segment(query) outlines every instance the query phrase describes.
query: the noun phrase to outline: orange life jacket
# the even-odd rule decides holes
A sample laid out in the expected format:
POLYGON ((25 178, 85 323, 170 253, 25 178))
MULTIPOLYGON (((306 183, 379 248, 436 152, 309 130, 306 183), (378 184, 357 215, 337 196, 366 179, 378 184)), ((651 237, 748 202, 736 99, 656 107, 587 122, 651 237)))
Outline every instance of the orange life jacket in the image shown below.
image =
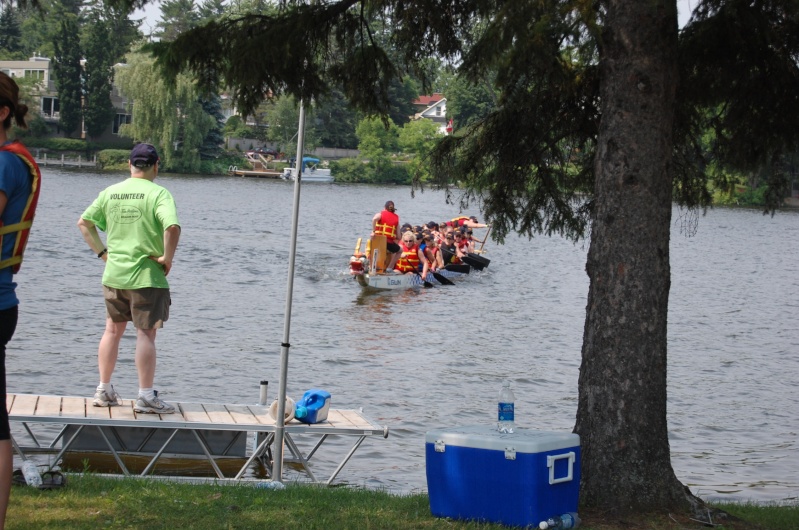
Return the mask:
POLYGON ((450 226, 456 227, 463 226, 464 222, 470 220, 470 217, 462 216, 460 216, 455 218, 451 219, 451 221, 447 223, 450 226))
POLYGON ((410 250, 404 243, 400 245, 402 252, 401 256, 395 265, 395 269, 404 272, 418 271, 420 263, 418 255, 418 246, 414 246, 410 250))
POLYGON ((27 166, 32 179, 31 192, 26 203, 20 222, 4 226, 0 220, 0 249, 2 249, 2 240, 4 235, 16 233, 16 237, 12 256, 0 262, 0 269, 10 266, 14 266, 12 270, 15 274, 20 270, 22 259, 37 205, 40 191, 41 173, 34 159, 27 149, 17 141, 1 146, 0 151, 8 151, 20 157, 27 166))
POLYGON ((399 222, 399 217, 394 213, 387 210, 382 210, 380 219, 379 219, 375 226, 375 235, 384 235, 390 243, 396 239, 399 222))

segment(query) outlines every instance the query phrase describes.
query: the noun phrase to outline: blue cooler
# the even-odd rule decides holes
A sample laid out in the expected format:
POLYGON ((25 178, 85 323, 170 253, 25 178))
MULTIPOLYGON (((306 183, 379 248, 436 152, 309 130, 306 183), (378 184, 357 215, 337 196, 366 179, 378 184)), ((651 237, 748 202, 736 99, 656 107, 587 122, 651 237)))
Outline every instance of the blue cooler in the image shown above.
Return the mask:
POLYGON ((297 417, 296 419, 307 424, 313 424, 320 423, 327 420, 329 410, 330 406, 331 394, 324 390, 316 389, 312 389, 305 392, 300 400, 295 403, 297 407, 302 406, 306 408, 308 415, 302 418, 297 417))
POLYGON ((537 525, 551 516, 569 512, 577 512, 580 477, 580 448, 578 434, 517 429, 513 434, 504 434, 485 424, 428 431, 426 435, 426 466, 428 489, 431 511, 434 516, 494 522, 514 526, 537 525))

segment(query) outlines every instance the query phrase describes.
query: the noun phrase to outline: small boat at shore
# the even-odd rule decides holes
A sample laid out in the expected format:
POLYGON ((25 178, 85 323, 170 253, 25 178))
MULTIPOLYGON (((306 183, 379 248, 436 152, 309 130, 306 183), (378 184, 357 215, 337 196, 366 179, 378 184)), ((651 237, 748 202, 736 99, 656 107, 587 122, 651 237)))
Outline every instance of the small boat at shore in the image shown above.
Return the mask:
POLYGON ((386 236, 376 235, 367 242, 365 250, 361 253, 362 238, 358 238, 354 252, 349 262, 350 273, 362 287, 383 290, 392 290, 422 287, 430 287, 436 285, 452 285, 453 281, 467 276, 471 269, 483 270, 491 260, 475 254, 467 256, 468 260, 464 260, 464 264, 450 264, 445 267, 434 272, 428 272, 427 276, 423 279, 420 273, 406 274, 391 272, 386 272, 385 267, 388 256, 386 249, 386 236))
MULTIPOLYGON (((331 173, 331 169, 319 168, 318 165, 321 160, 311 157, 303 157, 302 162, 302 173, 301 180, 304 182, 333 182, 334 178, 331 173)), ((287 180, 294 180, 294 168, 288 167, 285 168, 281 177, 287 180)))

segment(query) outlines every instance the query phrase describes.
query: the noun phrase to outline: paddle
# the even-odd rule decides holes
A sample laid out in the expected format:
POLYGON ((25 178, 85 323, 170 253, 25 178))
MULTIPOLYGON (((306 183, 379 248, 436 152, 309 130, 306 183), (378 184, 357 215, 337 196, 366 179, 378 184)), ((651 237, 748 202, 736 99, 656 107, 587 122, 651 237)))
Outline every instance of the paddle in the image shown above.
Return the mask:
POLYGON ((454 272, 465 274, 469 274, 471 267, 466 264, 455 264, 452 263, 445 265, 444 269, 454 272))
POLYGON ((470 253, 462 258, 463 262, 474 268, 478 270, 482 270, 490 264, 490 260, 482 257, 476 254, 470 253))
POLYGON ((433 287, 433 284, 425 280, 424 279, 419 272, 414 273, 422 280, 423 285, 425 288, 429 288, 433 287))
POLYGON ((491 225, 487 225, 487 231, 483 240, 482 241, 479 249, 475 251, 477 254, 481 254, 484 252, 483 249, 485 242, 486 242, 491 230, 491 225))
POLYGON ((439 273, 431 271, 430 272, 437 281, 443 285, 454 285, 454 282, 453 282, 439 273))

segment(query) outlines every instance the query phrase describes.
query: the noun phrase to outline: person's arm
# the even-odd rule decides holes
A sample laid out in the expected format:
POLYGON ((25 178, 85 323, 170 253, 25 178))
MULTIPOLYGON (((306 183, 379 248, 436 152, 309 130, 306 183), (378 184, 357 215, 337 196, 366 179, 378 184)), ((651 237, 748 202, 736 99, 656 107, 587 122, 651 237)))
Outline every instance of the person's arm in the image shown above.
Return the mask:
POLYGON ((165 276, 168 275, 171 269, 174 256, 179 240, 181 229, 179 225, 170 225, 164 232, 164 254, 158 257, 152 256, 151 259, 153 259, 164 267, 164 272, 165 276))
POLYGON ((376 224, 380 221, 382 212, 379 212, 373 216, 372 223, 372 235, 374 235, 376 230, 376 224))
MULTIPOLYGON (((92 251, 99 255, 105 250, 105 246, 100 237, 95 224, 85 219, 80 218, 77 224, 84 239, 92 251)), ((107 261, 107 253, 105 253, 100 256, 103 261, 107 261)))
POLYGON ((423 270, 421 275, 422 279, 426 279, 429 271, 429 262, 426 257, 424 253, 421 249, 417 248, 417 255, 423 264, 423 270))
POLYGON ((444 263, 441 249, 439 247, 438 252, 433 253, 436 261, 437 267, 437 269, 443 269, 444 267, 444 263))

